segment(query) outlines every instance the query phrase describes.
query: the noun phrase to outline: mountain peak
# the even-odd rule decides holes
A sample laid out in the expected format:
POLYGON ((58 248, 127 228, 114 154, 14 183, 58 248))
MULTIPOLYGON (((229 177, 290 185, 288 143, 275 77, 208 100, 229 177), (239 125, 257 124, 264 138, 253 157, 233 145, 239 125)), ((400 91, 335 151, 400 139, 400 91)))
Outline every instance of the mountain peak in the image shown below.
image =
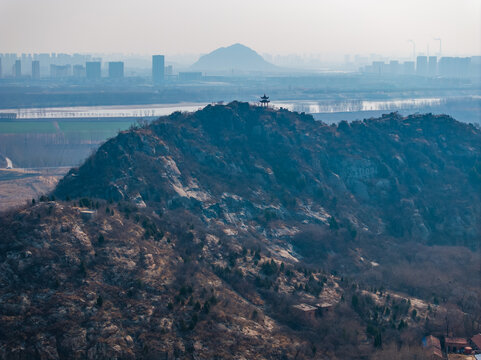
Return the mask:
POLYGON ((229 46, 223 47, 226 48, 232 48, 236 47, 241 48, 245 48, 251 50, 250 48, 240 43, 237 43, 233 44, 229 46))
POLYGON ((236 43, 226 47, 221 47, 205 55, 201 56, 197 62, 193 64, 191 68, 197 70, 220 72, 243 71, 272 71, 276 69, 274 65, 266 61, 254 50, 240 43, 236 43))
MULTIPOLYGON (((406 236, 422 241, 432 241, 443 238, 446 242, 456 243, 454 231, 462 231, 459 226, 439 231, 426 206, 436 199, 438 213, 447 220, 455 215, 469 199, 478 183, 466 175, 467 169, 472 169, 480 155, 474 145, 479 140, 480 132, 447 116, 415 115, 405 118, 395 114, 388 114, 381 118, 349 123, 341 122, 336 128, 317 122, 309 115, 254 106, 247 103, 233 102, 227 105, 210 105, 199 111, 187 114, 175 113, 147 127, 124 133, 106 143, 79 170, 73 170, 60 182, 54 194, 61 198, 85 196, 117 200, 142 199, 151 206, 164 212, 177 203, 187 208, 197 209, 199 200, 205 205, 200 215, 209 219, 212 211, 211 206, 224 206, 226 192, 241 197, 249 204, 248 216, 241 220, 248 224, 259 215, 258 209, 262 207, 258 202, 271 204, 282 219, 313 221, 304 207, 311 202, 318 203, 321 222, 325 222, 331 215, 347 210, 346 218, 357 219, 352 223, 363 224, 371 231, 398 237, 406 236), (436 190, 454 179, 467 185, 451 192, 440 195, 436 190), (419 208, 406 209, 408 215, 398 218, 399 209, 406 205, 402 199, 414 199, 419 208), (461 142, 468 151, 454 155, 444 149, 461 142), (411 163, 423 163, 429 171, 412 168, 411 163), (423 222, 410 222, 416 212, 422 215, 423 222), (398 231, 397 227, 402 220, 404 231, 398 231), (286 196, 297 200, 286 203, 286 196), (439 146, 440 136, 445 138, 439 146), (318 198, 312 194, 324 194, 318 198), (428 145, 415 147, 411 144, 428 145)), ((470 228, 477 229, 473 216, 464 220, 470 223, 470 228)))

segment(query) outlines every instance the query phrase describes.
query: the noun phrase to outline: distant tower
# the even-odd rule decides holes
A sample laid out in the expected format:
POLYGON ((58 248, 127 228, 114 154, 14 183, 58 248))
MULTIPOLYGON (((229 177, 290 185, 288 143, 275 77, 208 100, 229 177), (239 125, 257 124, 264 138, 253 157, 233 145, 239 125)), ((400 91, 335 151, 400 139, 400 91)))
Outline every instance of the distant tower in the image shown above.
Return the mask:
POLYGON ((439 51, 437 55, 439 56, 437 57, 441 57, 442 55, 442 39, 440 38, 434 38, 434 40, 439 41, 439 51))
POLYGON ((427 76, 428 74, 428 57, 426 56, 417 56, 416 65, 416 71, 417 75, 423 76, 427 76))
POLYGON ((152 58, 152 79, 155 85, 156 84, 160 84, 164 82, 164 76, 165 68, 164 55, 153 55, 152 58))
POLYGON ((102 78, 101 77, 101 62, 99 61, 87 61, 86 64, 86 75, 87 79, 93 79, 93 80, 102 78))
POLYGON ((120 79, 124 77, 124 63, 120 61, 116 62, 109 62, 108 65, 109 78, 114 79, 120 79))
POLYGON ((260 102, 262 107, 268 107, 269 101, 270 103, 269 97, 264 94, 261 98, 260 102))
POLYGON ((22 73, 21 72, 21 60, 16 60, 14 66, 14 74, 16 78, 20 78, 22 73))
POLYGON ((37 60, 33 60, 32 63, 32 79, 39 79, 40 77, 40 62, 37 60))
POLYGON ((437 75, 437 57, 435 56, 429 56, 428 61, 428 75, 431 77, 433 77, 437 75))

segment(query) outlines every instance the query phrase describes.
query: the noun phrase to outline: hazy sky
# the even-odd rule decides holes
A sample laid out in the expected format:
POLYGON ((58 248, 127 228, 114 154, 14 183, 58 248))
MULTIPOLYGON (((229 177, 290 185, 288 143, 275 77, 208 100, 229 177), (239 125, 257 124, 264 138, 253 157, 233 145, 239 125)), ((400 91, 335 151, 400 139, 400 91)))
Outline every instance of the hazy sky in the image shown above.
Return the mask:
POLYGON ((208 52, 218 47, 240 42, 262 53, 279 54, 297 53, 346 54, 366 54, 375 53, 388 55, 407 56, 411 53, 411 46, 406 40, 411 39, 415 41, 418 52, 425 52, 429 43, 431 55, 438 51, 438 43, 432 38, 441 37, 444 55, 481 54, 481 0, 234 0, 0 0, 0 52, 55 52, 140 53, 191 54, 208 52))

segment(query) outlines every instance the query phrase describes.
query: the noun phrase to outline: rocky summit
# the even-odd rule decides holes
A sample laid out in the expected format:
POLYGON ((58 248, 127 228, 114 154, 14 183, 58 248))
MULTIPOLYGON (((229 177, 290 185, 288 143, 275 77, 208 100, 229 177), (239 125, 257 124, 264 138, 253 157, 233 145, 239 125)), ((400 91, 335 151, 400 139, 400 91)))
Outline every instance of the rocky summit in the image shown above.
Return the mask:
POLYGON ((279 219, 285 222, 328 224, 331 219, 357 231, 409 239, 425 243, 475 245, 481 231, 480 171, 481 147, 480 130, 471 125, 462 124, 447 116, 415 115, 405 118, 393 113, 380 118, 330 126, 313 120, 311 116, 282 110, 265 109, 235 102, 225 106, 209 106, 198 112, 186 114, 176 113, 144 128, 122 133, 105 144, 78 169, 73 169, 57 187, 55 194, 59 198, 88 196, 108 200, 126 200, 148 205, 161 213, 180 206, 194 213, 207 224, 220 221, 238 231, 254 231, 260 221, 279 219))
POLYGON ((0 359, 332 359, 405 358, 421 358, 420 340, 425 333, 443 333, 448 321, 450 330, 465 337, 479 329, 481 285, 471 277, 479 271, 481 212, 481 129, 443 115, 421 114, 404 117, 394 113, 375 119, 330 125, 314 121, 310 115, 234 102, 227 105, 208 106, 194 113, 177 113, 122 132, 102 145, 81 167, 70 170, 52 193, 33 200, 30 205, 0 215, 0 359))

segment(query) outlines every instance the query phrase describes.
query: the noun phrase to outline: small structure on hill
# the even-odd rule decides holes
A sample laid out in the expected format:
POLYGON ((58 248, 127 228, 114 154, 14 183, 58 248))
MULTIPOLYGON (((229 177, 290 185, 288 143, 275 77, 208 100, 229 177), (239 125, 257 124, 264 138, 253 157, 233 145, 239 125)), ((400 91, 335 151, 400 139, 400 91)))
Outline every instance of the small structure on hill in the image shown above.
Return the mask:
POLYGON ((477 358, 473 355, 468 355, 451 353, 449 354, 447 354, 447 356, 448 360, 477 360, 477 358))
POLYGON ((318 315, 319 314, 323 314, 327 313, 333 309, 335 304, 334 304, 330 302, 322 302, 317 304, 316 303, 318 315))
POLYGON ((92 219, 96 213, 96 212, 97 211, 88 209, 89 210, 81 210, 80 212, 81 216, 84 221, 87 221, 92 219))
POLYGON ((432 360, 439 360, 444 359, 439 339, 431 335, 425 337, 422 341, 423 346, 427 359, 432 360))
POLYGON ((269 101, 270 103, 269 97, 264 94, 261 98, 260 103, 262 107, 268 107, 269 101))
POLYGON ((316 312, 317 308, 311 305, 303 303, 295 305, 291 306, 296 313, 296 314, 305 321, 309 321, 314 320, 316 316, 316 312))
POLYGON ((473 348, 478 351, 481 351, 481 333, 474 335, 471 339, 471 343, 473 348))
POLYGON ((453 353, 458 352, 469 346, 469 345, 468 341, 464 338, 445 337, 445 348, 447 352, 451 352, 453 353))

